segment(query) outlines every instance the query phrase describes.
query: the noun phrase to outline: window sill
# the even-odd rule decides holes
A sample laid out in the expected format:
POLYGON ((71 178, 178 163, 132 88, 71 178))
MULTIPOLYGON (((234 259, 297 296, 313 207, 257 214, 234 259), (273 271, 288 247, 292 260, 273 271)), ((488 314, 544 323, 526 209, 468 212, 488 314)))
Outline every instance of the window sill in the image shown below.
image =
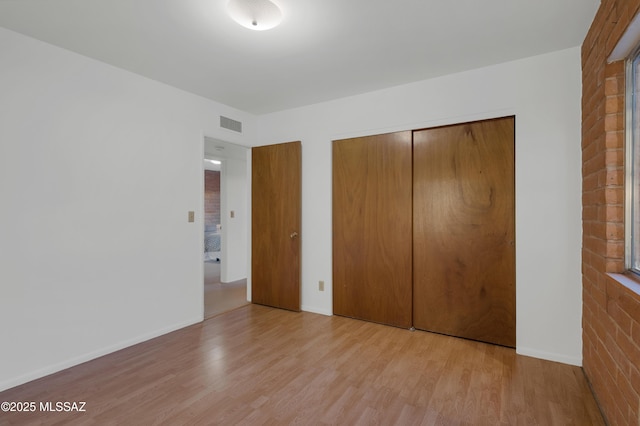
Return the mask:
POLYGON ((609 273, 607 274, 610 279, 610 281, 614 281, 619 284, 627 290, 626 293, 637 300, 640 300, 640 277, 639 277, 629 272, 627 273, 609 273))

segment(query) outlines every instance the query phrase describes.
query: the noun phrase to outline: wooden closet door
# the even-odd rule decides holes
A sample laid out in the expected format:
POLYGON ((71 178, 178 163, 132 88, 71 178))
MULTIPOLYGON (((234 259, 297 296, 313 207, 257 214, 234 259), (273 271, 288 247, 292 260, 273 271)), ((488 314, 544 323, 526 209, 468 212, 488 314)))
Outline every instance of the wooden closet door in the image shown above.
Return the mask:
POLYGON ((301 209, 301 142, 291 142, 252 148, 252 243, 251 274, 252 302, 300 312, 300 241, 301 209))
POLYGON ((406 328, 411 327, 412 270, 411 265, 411 184, 412 180, 411 132, 397 133, 333 141, 333 310, 335 314, 406 328))
POLYGON ((514 117, 503 118, 423 130, 414 132, 413 234, 414 276, 414 326, 420 329, 515 347, 515 242, 514 117))

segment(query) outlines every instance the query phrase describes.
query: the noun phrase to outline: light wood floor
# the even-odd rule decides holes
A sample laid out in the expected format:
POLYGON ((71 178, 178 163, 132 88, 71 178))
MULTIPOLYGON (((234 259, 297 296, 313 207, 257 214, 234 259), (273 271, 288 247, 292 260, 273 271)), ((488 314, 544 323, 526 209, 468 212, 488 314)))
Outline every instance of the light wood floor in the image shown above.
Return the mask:
POLYGON ((580 368, 519 356, 511 349, 434 334, 410 331, 336 316, 330 317, 305 312, 297 313, 255 305, 248 305, 203 322, 16 388, 0 393, 0 401, 86 401, 86 413, 0 413, 1 425, 52 424, 77 425, 219 424, 276 425, 286 424, 511 425, 602 425, 603 421, 580 368))
POLYGON ((228 283, 220 283, 220 263, 204 262, 204 317, 207 319, 220 314, 248 304, 247 299, 247 280, 244 279, 228 283))

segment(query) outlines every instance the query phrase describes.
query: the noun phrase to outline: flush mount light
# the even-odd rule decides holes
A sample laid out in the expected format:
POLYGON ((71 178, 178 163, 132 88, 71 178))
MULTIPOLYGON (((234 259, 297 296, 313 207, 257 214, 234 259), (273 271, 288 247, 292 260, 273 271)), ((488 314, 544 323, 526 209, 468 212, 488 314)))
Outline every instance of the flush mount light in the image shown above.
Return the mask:
POLYGON ((221 163, 221 161, 217 160, 208 159, 204 159, 205 162, 208 162, 216 165, 220 165, 221 163))
POLYGON ((245 27, 254 30, 266 30, 276 27, 282 20, 283 16, 281 10, 276 4, 269 0, 230 0, 228 3, 228 10, 230 15, 236 22, 245 27))

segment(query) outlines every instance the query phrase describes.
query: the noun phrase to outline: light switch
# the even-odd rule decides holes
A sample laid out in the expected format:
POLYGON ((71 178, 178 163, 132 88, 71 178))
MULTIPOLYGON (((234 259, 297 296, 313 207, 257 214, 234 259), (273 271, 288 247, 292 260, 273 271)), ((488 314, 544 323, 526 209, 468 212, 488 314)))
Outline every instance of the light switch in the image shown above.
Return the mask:
POLYGON ((193 223, 195 219, 195 212, 193 211, 189 211, 188 214, 188 222, 193 223))
POLYGON ((232 209, 230 212, 230 217, 233 218, 235 217, 235 213, 232 209))

